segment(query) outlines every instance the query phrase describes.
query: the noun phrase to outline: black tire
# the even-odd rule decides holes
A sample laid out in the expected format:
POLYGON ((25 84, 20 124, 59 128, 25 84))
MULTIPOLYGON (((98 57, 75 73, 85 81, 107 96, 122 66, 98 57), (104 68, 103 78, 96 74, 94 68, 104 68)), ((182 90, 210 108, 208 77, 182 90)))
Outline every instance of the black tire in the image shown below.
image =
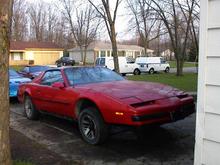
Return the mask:
POLYGON ((126 73, 122 73, 123 78, 125 75, 126 77, 126 73))
POLYGON ((154 74, 154 69, 152 67, 149 71, 149 74, 154 74))
POLYGON ((27 118, 31 120, 35 120, 39 119, 39 113, 36 109, 33 103, 32 102, 31 97, 27 95, 26 97, 25 95, 24 102, 24 113, 27 118))
POLYGON ((141 74, 140 70, 136 68, 133 73, 135 75, 140 75, 141 74))
POLYGON ((108 135, 108 130, 107 126, 104 121, 101 115, 97 109, 92 107, 88 108, 86 108, 80 112, 78 120, 79 129, 81 134, 84 141, 90 144, 95 145, 101 144, 107 139, 108 135))
POLYGON ((165 70, 165 73, 169 73, 170 69, 168 66, 165 70))

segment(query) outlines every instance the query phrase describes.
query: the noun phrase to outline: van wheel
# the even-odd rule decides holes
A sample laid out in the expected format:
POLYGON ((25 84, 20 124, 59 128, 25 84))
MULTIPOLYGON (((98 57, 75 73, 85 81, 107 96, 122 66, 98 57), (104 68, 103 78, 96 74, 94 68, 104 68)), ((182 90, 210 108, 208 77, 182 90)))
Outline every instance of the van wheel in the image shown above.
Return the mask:
POLYGON ((133 73, 135 75, 140 75, 141 73, 139 69, 135 69, 133 73))
POLYGON ((165 70, 165 73, 169 73, 170 69, 168 66, 165 70))
POLYGON ((79 115, 78 122, 80 132, 82 136, 83 140, 90 144, 95 145, 96 145, 100 144, 104 142, 108 136, 108 130, 107 126, 104 121, 101 115, 97 109, 92 107, 87 108, 83 109, 79 115))
POLYGON ((152 67, 149 71, 149 74, 154 74, 154 69, 152 67))

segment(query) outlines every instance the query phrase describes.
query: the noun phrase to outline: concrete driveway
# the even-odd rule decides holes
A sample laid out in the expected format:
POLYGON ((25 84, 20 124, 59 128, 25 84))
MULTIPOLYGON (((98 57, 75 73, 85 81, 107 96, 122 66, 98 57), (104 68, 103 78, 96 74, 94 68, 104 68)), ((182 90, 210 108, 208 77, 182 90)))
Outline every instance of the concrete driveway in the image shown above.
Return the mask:
POLYGON ((193 164, 194 150, 195 114, 181 121, 174 123, 165 125, 159 128, 153 130, 149 130, 145 132, 142 138, 138 138, 133 132, 129 131, 111 136, 106 143, 100 146, 92 146, 87 144, 81 140, 79 132, 77 128, 77 124, 73 122, 49 116, 42 116, 39 121, 31 121, 26 119, 23 115, 23 106, 15 101, 13 101, 10 106, 11 114, 10 119, 12 128, 20 132, 29 138, 45 146, 50 150, 54 151, 67 160, 73 162, 72 164, 107 165, 162 165, 189 165, 193 164))

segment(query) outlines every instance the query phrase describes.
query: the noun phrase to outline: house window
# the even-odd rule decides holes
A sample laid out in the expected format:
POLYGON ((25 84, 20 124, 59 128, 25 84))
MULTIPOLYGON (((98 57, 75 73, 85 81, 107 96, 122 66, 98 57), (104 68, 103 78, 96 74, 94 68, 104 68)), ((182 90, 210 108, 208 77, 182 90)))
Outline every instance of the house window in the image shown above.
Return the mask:
POLYGON ((12 60, 17 61, 23 60, 23 54, 21 53, 13 53, 12 56, 12 60))
POLYGON ((106 52, 105 51, 101 51, 101 57, 106 57, 106 52))
POLYGON ((139 53, 141 52, 135 51, 135 58, 138 57, 140 57, 141 54, 139 53))
POLYGON ((107 57, 111 57, 111 52, 109 51, 107 51, 107 57))
POLYGON ((125 55, 125 51, 118 51, 118 56, 120 56, 124 57, 125 55))

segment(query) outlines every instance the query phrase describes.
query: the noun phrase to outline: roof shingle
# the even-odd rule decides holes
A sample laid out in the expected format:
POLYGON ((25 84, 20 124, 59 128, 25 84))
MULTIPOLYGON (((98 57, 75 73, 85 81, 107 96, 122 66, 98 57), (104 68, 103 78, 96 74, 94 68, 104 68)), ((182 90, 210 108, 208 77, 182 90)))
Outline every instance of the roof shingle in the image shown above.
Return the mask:
POLYGON ((33 42, 17 41, 11 41, 10 44, 10 50, 19 50, 32 49, 30 48, 34 49, 38 48, 43 49, 62 49, 62 48, 54 43, 50 42, 33 42))

